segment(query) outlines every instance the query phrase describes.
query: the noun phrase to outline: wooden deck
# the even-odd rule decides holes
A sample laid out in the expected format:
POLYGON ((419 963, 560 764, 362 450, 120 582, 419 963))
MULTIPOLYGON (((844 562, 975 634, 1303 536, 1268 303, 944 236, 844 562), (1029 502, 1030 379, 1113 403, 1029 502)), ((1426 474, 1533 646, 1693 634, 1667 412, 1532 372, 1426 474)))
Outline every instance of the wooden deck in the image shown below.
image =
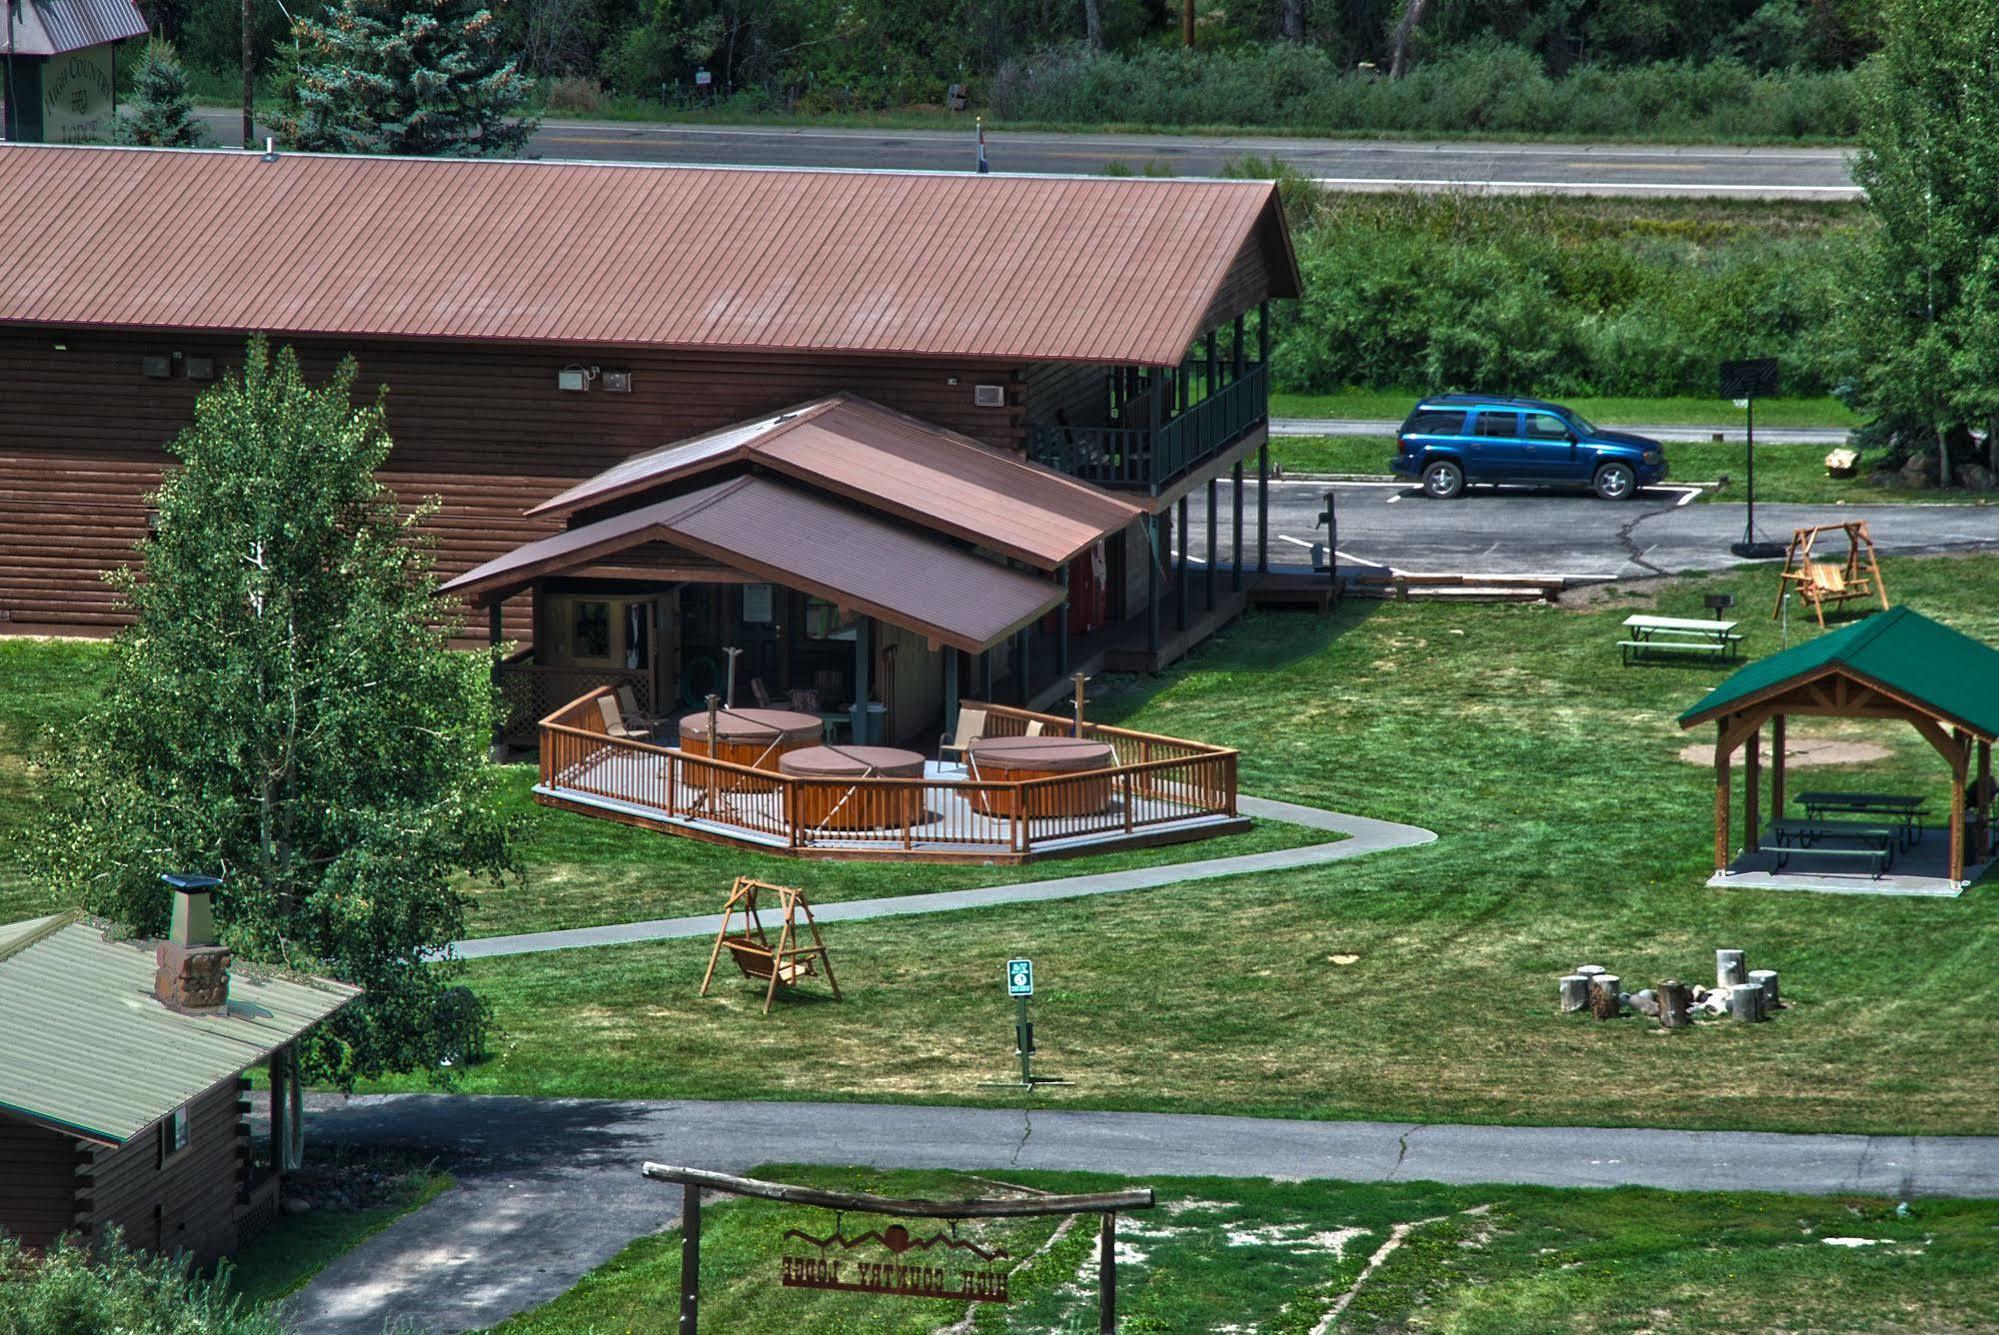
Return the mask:
MULTIPOLYGON (((712 760, 669 747, 607 736, 591 728, 598 692, 592 692, 542 723, 541 780, 533 790, 538 803, 687 837, 812 858, 1011 863, 1198 839, 1242 831, 1251 823, 1236 810, 1236 752, 1224 748, 1085 724, 1083 734, 1114 746, 1114 768, 1015 782, 980 781, 956 763, 929 761, 921 779, 804 779, 712 760), (839 813, 811 825, 807 813, 839 813), (1045 817, 1022 814, 1039 811, 1075 812, 1045 817)), ((1068 720, 996 705, 972 706, 987 709, 991 735, 1020 734, 1037 719, 1049 730, 1069 731, 1068 720)))

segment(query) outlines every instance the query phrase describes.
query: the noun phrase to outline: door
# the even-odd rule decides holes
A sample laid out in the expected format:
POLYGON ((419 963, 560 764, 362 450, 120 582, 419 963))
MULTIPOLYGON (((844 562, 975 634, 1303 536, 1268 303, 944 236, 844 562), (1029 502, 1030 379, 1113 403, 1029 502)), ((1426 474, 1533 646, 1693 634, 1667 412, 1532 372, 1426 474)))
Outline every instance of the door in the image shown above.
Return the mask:
POLYGON ((1520 434, 1520 413, 1510 410, 1480 410, 1472 423, 1466 447, 1467 480, 1483 482, 1522 481, 1532 480, 1530 467, 1524 455, 1524 443, 1520 434))
POLYGON ((1587 477, 1578 477, 1577 447, 1574 434, 1566 421, 1551 412, 1529 411, 1523 414, 1524 428, 1522 443, 1523 461, 1532 480, 1544 482, 1571 481, 1588 481, 1587 477))

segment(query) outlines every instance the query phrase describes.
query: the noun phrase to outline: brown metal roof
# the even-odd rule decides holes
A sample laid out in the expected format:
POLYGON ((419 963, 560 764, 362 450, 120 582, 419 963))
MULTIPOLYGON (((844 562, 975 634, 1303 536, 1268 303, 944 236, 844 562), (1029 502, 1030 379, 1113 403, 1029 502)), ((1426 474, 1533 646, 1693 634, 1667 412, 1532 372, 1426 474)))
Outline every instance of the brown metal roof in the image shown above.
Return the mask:
POLYGON ((1196 336, 1239 251, 1253 243, 1268 252, 1269 296, 1294 296, 1299 287, 1273 185, 1263 182, 691 167, 283 154, 270 163, 254 152, 9 145, 0 148, 0 253, 9 256, 8 282, 0 285, 0 323, 747 350, 832 351, 908 356, 1176 364, 1196 336))
POLYGON ((951 431, 893 411, 858 396, 840 394, 628 459, 527 512, 571 515, 720 467, 754 463, 1044 569, 1054 570, 1103 537, 1141 518, 1143 510, 1093 487, 951 431))
POLYGON ((810 593, 969 652, 981 652, 1063 603, 1062 588, 774 478, 739 477, 532 542, 444 584, 440 590, 483 602, 519 590, 539 578, 644 542, 664 539, 741 570, 754 577, 810 593))

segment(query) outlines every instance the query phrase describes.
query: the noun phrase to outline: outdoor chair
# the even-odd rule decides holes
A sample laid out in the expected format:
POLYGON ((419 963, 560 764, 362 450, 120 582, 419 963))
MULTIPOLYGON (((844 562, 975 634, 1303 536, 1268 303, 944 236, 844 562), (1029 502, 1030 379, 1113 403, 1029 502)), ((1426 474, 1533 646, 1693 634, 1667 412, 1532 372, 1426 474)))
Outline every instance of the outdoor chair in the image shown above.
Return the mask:
POLYGON ((987 716, 984 709, 960 708, 955 735, 947 734, 940 738, 939 751, 939 761, 947 759, 955 752, 960 765, 966 764, 971 745, 984 736, 987 716))
POLYGON ((629 726, 619 708, 617 702, 611 695, 597 697, 597 703, 606 736, 627 740, 649 741, 649 732, 642 727, 629 726))
POLYGON ((647 736, 656 731, 669 720, 649 713, 639 708, 634 688, 629 685, 621 685, 616 688, 616 697, 625 726, 629 729, 635 726, 647 736))
POLYGON ((1027 723, 1024 735, 1031 738, 1040 737, 1044 734, 1045 724, 1043 720, 1031 720, 1027 723))
POLYGON ((752 677, 749 683, 752 696, 757 706, 761 708, 770 708, 772 701, 772 697, 760 677, 752 677))

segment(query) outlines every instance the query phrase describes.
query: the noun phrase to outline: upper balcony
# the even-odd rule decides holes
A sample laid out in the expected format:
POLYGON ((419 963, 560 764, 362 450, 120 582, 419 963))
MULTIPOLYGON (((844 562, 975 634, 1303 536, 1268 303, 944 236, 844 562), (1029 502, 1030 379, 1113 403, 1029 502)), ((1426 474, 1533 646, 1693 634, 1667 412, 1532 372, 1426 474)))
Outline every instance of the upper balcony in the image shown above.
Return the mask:
POLYGON ((1211 358, 1205 370, 1197 363, 1171 374, 1153 374, 1147 379, 1113 372, 1110 421, 1099 425, 1042 424, 1030 428, 1026 446, 1029 459, 1080 479, 1105 487, 1142 490, 1156 495, 1186 473, 1225 451, 1268 420, 1268 363, 1252 362, 1224 383, 1211 358), (1119 393, 1127 378, 1138 381, 1135 393, 1119 393))

